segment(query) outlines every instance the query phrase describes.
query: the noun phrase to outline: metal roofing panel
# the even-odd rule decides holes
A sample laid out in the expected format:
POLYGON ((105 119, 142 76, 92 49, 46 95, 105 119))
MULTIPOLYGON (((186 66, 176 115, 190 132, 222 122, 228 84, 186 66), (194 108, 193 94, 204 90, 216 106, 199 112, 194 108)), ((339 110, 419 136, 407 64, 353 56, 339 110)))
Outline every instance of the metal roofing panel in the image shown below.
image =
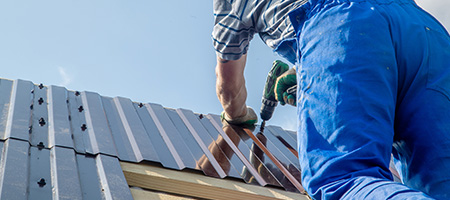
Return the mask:
POLYGON ((263 186, 268 184, 261 176, 258 172, 252 165, 246 157, 241 151, 237 145, 240 143, 240 139, 232 136, 235 135, 234 131, 228 131, 229 135, 223 131, 226 130, 220 126, 222 126, 222 124, 219 125, 214 119, 213 115, 210 114, 205 117, 203 117, 201 121, 213 138, 217 138, 218 143, 224 143, 219 145, 223 150, 227 156, 230 162, 232 162, 235 167, 240 173, 243 180, 248 183, 258 183, 263 186), (220 142, 221 138, 226 142, 220 142), (216 131, 216 132, 212 130, 212 126, 216 131))
POLYGON ((136 141, 134 137, 127 134, 127 132, 124 127, 120 116, 116 106, 114 104, 114 99, 107 97, 102 97, 103 108, 104 108, 110 128, 110 130, 114 139, 115 144, 118 156, 121 160, 127 161, 138 162, 142 161, 142 155, 137 146, 136 141))
POLYGON ((145 161, 161 163, 164 167, 181 170, 187 168, 198 170, 209 176, 238 178, 250 183, 279 186, 289 190, 293 188, 283 171, 276 164, 280 162, 296 176, 299 168, 294 150, 287 148, 295 144, 295 140, 281 128, 269 126, 263 135, 238 127, 222 126, 219 115, 201 115, 185 109, 175 109, 165 108, 158 104, 133 102, 127 98, 117 97, 113 98, 101 96, 97 93, 69 91, 62 87, 37 85, 27 81, 18 80, 12 81, 0 79, 0 111, 4 120, 0 125, 0 142, 3 152, 0 164, 1 181, 0 185, 1 195, 11 196, 10 191, 15 191, 16 198, 48 199, 130 199, 131 195, 118 161, 138 162, 145 161), (271 150, 269 158, 259 147, 271 150), (249 136, 258 136, 257 142, 249 136), (266 144, 258 147, 255 142, 266 144), (9 183, 18 182, 13 186, 9 183))
POLYGON ((29 148, 29 147, 25 149, 29 151, 29 161, 28 165, 29 175, 29 182, 27 186, 29 191, 28 198, 31 199, 52 199, 52 187, 53 183, 51 178, 52 176, 50 168, 50 151, 47 149, 33 147, 29 148))
POLYGON ((200 145, 194 137, 186 126, 183 121, 175 110, 171 109, 165 109, 168 115, 172 121, 178 131, 181 137, 181 141, 183 141, 189 149, 194 159, 194 163, 195 168, 191 167, 189 168, 196 169, 201 169, 205 175, 217 177, 221 177, 221 175, 215 170, 217 166, 212 164, 209 159, 210 159, 203 151, 200 145))
POLYGON ((200 147, 207 158, 218 174, 223 179, 227 174, 222 167, 225 167, 218 163, 218 158, 227 159, 223 152, 217 145, 207 132, 206 130, 200 123, 191 111, 177 109, 177 113, 180 117, 194 138, 197 143, 200 147))
POLYGON ((10 139, 0 142, 1 157, 0 160, 1 164, 0 195, 0 199, 34 199, 38 200, 45 199, 132 199, 131 193, 129 189, 117 158, 101 154, 94 156, 78 155, 71 149, 56 147, 49 149, 31 146, 28 142, 14 139, 10 139))
POLYGON ((68 100, 66 88, 54 86, 50 86, 48 89, 48 124, 48 137, 49 139, 48 144, 49 148, 55 146, 55 145, 64 147, 73 148, 73 143, 69 118, 69 114, 67 100, 68 100))
POLYGON ((148 103, 145 107, 158 128, 159 133, 162 137, 165 143, 169 149, 173 157, 179 166, 179 169, 182 169, 186 167, 194 169, 196 166, 196 162, 191 151, 186 144, 182 136, 184 133, 180 131, 181 126, 177 126, 175 121, 172 122, 174 119, 169 118, 170 112, 166 113, 166 111, 161 105, 148 103))
MULTIPOLYGON (((284 164, 289 165, 293 165, 294 169, 295 167, 298 173, 299 172, 300 166, 299 162, 298 161, 298 155, 297 151, 288 144, 286 143, 282 137, 278 136, 269 129, 265 129, 265 130, 262 134, 267 140, 268 141, 267 146, 271 152, 273 148, 274 153, 275 155, 275 153, 280 156, 280 162, 283 159, 284 164)), ((259 129, 259 127, 256 128, 259 129)))
POLYGON ((77 153, 86 153, 86 147, 89 143, 89 138, 86 132, 87 127, 86 124, 85 114, 85 110, 82 103, 80 92, 67 92, 67 99, 66 103, 68 104, 69 114, 68 118, 70 122, 71 131, 74 147, 77 153))
POLYGON ((132 144, 132 148, 136 155, 140 155, 141 160, 145 159, 146 160, 153 160, 157 159, 157 155, 152 143, 135 109, 131 100, 124 98, 119 97, 115 97, 114 102, 116 106, 123 126, 127 135, 130 139, 130 143, 132 144))
MULTIPOLYGON (((243 129, 240 129, 233 126, 224 126, 223 129, 227 136, 234 139, 239 141, 237 145, 240 151, 251 164, 251 167, 247 167, 242 171, 243 176, 251 176, 255 173, 252 173, 252 168, 257 169, 258 174, 262 177, 267 184, 275 186, 282 186, 278 179, 275 178, 270 169, 274 170, 273 163, 269 166, 267 166, 264 160, 264 156, 262 151, 254 145, 253 141, 248 136, 243 129)), ((219 116, 212 116, 212 119, 217 123, 222 124, 219 116)))
MULTIPOLYGON (((220 163, 221 160, 225 159, 215 156, 219 162, 224 170, 228 172, 228 176, 238 178, 244 179, 244 181, 249 182, 250 180, 255 178, 253 174, 246 179, 241 175, 241 173, 245 167, 243 162, 238 156, 231 146, 223 137, 209 119, 202 115, 196 115, 196 117, 201 123, 207 131, 211 138, 215 139, 214 143, 223 153, 226 159, 225 162, 230 164, 230 170, 225 170, 228 169, 222 166, 225 164, 220 163)), ((239 151, 238 148, 234 150, 239 151)), ((220 128, 221 132, 223 130, 220 128)), ((234 141, 229 141, 232 142, 234 141)))
POLYGON ((10 101, 11 97, 11 93, 13 82, 13 81, 8 80, 4 79, 0 79, 0 128, 0 138, 5 138, 5 133, 6 125, 8 120, 10 101))
POLYGON ((102 104, 100 95, 96 93, 90 92, 82 92, 81 94, 83 106, 85 109, 85 114, 87 130, 89 140, 84 140, 89 142, 86 148, 86 152, 93 154, 103 153, 110 155, 117 155, 115 146, 107 120, 102 104))
POLYGON ((266 126, 265 129, 267 129, 276 137, 280 139, 280 141, 283 141, 283 143, 287 143, 290 145, 286 145, 284 146, 289 146, 295 149, 297 149, 297 139, 296 137, 292 137, 292 134, 287 131, 286 131, 279 127, 273 126, 266 126))
POLYGON ((53 184, 53 199, 64 199, 71 200, 82 199, 82 193, 80 180, 78 172, 77 162, 77 158, 75 153, 72 149, 62 148, 53 148, 50 150, 51 174, 52 172, 51 180, 53 184))
POLYGON ((96 164, 95 157, 88 155, 77 154, 76 156, 77 160, 77 164, 79 177, 81 185, 83 199, 105 199, 103 193, 99 175, 96 164))
POLYGON ((5 142, 1 142, 1 151, 2 149, 0 164, 0 199, 26 199, 27 195, 28 177, 28 172, 27 174, 29 164, 28 153, 29 146, 28 142, 25 142, 17 140, 8 140, 5 142))
POLYGON ((32 83, 28 81, 16 80, 13 84, 11 95, 5 132, 1 139, 13 138, 25 140, 28 140, 29 138, 28 132, 30 123, 30 106, 32 102, 32 90, 34 87, 32 83))
POLYGON ((106 199, 132 199, 131 192, 130 192, 124 175, 119 163, 117 159, 109 156, 98 154, 95 159, 97 167, 97 171, 99 175, 103 193, 106 199))
POLYGON ((29 142, 36 147, 39 144, 46 146, 50 145, 49 144, 49 136, 48 121, 47 98, 47 88, 42 85, 39 86, 33 85, 33 100, 31 112, 31 122, 30 129, 33 129, 28 133, 31 133, 29 142))

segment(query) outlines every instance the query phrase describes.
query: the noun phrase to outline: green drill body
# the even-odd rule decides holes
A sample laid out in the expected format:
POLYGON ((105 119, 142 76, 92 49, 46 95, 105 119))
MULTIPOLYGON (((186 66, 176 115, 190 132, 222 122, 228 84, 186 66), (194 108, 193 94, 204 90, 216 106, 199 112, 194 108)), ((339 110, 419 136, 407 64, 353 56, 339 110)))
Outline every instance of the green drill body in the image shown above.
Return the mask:
POLYGON ((289 70, 289 66, 285 63, 279 60, 275 60, 277 61, 274 61, 271 69, 268 74, 263 93, 262 104, 260 114, 261 120, 262 118, 261 130, 263 130, 264 129, 265 121, 269 120, 272 116, 274 110, 278 103, 275 97, 275 84, 278 77, 288 70, 289 70))

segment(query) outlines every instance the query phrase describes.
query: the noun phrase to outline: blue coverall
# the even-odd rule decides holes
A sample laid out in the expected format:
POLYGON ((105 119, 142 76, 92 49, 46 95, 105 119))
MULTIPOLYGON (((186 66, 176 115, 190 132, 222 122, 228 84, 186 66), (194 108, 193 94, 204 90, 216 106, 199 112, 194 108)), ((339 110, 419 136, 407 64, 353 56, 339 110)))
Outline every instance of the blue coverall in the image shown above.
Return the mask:
POLYGON ((300 162, 304 187, 314 199, 424 199, 432 197, 438 199, 450 199, 450 38, 448 32, 434 18, 417 6, 413 0, 311 0, 306 4, 292 12, 289 16, 296 30, 298 42, 298 64, 297 77, 299 87, 298 96, 298 110, 299 122, 298 135, 300 162), (388 168, 392 152, 394 157, 405 185, 393 181, 388 168))

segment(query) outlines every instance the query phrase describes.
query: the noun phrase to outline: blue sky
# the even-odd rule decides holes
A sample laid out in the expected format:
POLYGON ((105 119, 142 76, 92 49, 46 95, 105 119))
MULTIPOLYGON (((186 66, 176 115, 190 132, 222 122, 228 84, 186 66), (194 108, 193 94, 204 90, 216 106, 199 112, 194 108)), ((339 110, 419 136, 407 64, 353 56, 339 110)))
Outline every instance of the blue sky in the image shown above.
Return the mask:
MULTIPOLYGON (((219 114, 222 110, 215 93, 215 55, 210 36, 213 27, 212 2, 203 0, 147 1, 140 0, 130 1, 105 0, 85 1, 71 1, 44 0, 40 1, 0 1, 0 60, 1 72, 0 77, 10 79, 23 79, 46 85, 56 85, 63 86, 70 90, 91 91, 110 97, 120 96, 129 98, 134 101, 158 103, 166 107, 189 109, 197 113, 210 113, 219 114)), ((247 104, 259 112, 261 96, 267 73, 270 69, 272 61, 279 58, 256 35, 250 46, 247 68, 245 72, 248 91, 247 104)), ((417 0, 416 2, 437 17, 448 29, 450 25, 450 0, 417 0)), ((268 123, 295 130, 296 112, 294 108, 278 106, 273 117, 268 123)))

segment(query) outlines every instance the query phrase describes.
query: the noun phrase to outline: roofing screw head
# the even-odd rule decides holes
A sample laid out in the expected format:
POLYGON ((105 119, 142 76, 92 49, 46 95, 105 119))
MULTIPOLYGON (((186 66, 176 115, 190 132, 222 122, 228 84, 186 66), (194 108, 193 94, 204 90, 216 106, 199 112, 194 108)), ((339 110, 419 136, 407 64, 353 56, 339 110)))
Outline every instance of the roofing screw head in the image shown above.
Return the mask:
POLYGON ((78 109, 79 112, 82 112, 84 110, 83 106, 80 106, 78 109))
POLYGON ((46 184, 46 182, 44 178, 42 178, 36 183, 40 186, 38 187, 44 187, 46 184))
POLYGON ((39 124, 40 126, 44 126, 46 123, 44 119, 45 118, 40 118, 39 120, 39 124))
POLYGON ((38 100, 39 105, 41 105, 44 101, 42 97, 38 100))
POLYGON ((39 85, 39 89, 42 89, 44 87, 42 83, 39 85))
POLYGON ((43 143, 44 142, 39 142, 39 144, 37 146, 39 150, 41 150, 46 147, 45 146, 43 143))
POLYGON ((33 90, 32 88, 31 93, 34 94, 34 89, 33 90))
POLYGON ((78 92, 77 90, 75 93, 76 96, 79 96, 80 94, 79 90, 78 92))
POLYGON ((85 125, 84 123, 81 127, 81 130, 84 131, 87 129, 86 123, 85 125))
POLYGON ((139 103, 138 107, 139 105, 139 108, 141 108, 143 107, 143 103, 139 103))
POLYGON ((69 114, 68 119, 70 122, 71 120, 71 116, 69 114))
POLYGON ((31 111, 33 109, 34 105, 32 103, 30 106, 31 111))
POLYGON ((200 114, 199 117, 201 119, 205 118, 204 117, 203 114, 200 114))
POLYGON ((28 131, 30 135, 32 132, 33 127, 31 126, 29 126, 29 130, 28 131))

